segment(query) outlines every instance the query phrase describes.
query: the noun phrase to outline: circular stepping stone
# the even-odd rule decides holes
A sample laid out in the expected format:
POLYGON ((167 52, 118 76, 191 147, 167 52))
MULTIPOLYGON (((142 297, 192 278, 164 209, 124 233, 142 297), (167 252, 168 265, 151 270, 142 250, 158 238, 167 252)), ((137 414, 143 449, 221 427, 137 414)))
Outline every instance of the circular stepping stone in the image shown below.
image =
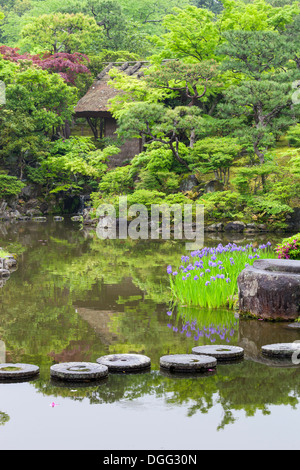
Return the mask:
POLYGON ((214 369, 217 363, 217 359, 213 357, 207 355, 189 354, 175 354, 173 355, 162 356, 160 359, 160 366, 165 369, 176 372, 201 372, 206 371, 209 369, 214 369))
POLYGON ((219 361, 226 360, 233 360, 242 358, 244 355, 244 349, 240 347, 235 346, 219 345, 206 345, 202 346, 199 346, 192 348, 192 354, 202 354, 211 356, 215 357, 219 361))
POLYGON ((108 355, 100 357, 96 360, 98 363, 107 366, 110 371, 122 371, 126 372, 137 371, 145 369, 151 367, 151 361, 149 357, 139 354, 111 354, 113 355, 108 355))
POLYGON ((106 366, 94 363, 86 362, 70 362, 68 363, 64 363, 56 364, 50 367, 50 374, 52 378, 64 380, 77 381, 83 381, 96 380, 108 377, 108 369, 106 366))
POLYGON ((293 354, 298 352, 300 356, 300 343, 292 342, 294 343, 278 343, 266 345, 262 346, 261 350, 263 355, 277 357, 291 357, 293 354))
POLYGON ((39 367, 35 365, 20 363, 2 363, 0 366, 0 380, 25 380, 35 376, 39 373, 39 367))

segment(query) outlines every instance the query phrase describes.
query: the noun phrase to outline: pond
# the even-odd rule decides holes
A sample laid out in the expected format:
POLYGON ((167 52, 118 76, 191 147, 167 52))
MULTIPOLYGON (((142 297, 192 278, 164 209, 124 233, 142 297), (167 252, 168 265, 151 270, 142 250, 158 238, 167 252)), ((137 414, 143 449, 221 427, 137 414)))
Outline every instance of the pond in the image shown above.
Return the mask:
MULTIPOLYGON (((176 315, 168 316, 170 296, 166 266, 179 263, 186 246, 179 241, 100 240, 92 229, 69 220, 62 222, 30 222, 2 223, 0 227, 0 246, 18 255, 18 267, 0 289, 0 348, 1 362, 36 364, 41 372, 35 379, 24 382, 0 384, 0 450, 58 450, 63 449, 112 450, 271 449, 299 449, 298 419, 300 408, 300 369, 291 365, 281 367, 261 358, 260 349, 263 344, 300 340, 300 329, 291 328, 285 323, 269 323, 239 318, 227 311, 201 312, 178 310, 176 315), (100 383, 80 385, 53 382, 50 376, 50 366, 56 363, 82 361, 95 362, 101 355, 132 352, 151 357, 151 371, 135 374, 113 373, 100 383), (159 358, 165 354, 190 353, 193 347, 211 343, 242 346, 245 350, 244 360, 235 363, 218 365, 215 373, 195 376, 176 376, 160 371, 159 358), (199 326, 200 334, 195 335, 195 324, 199 326)), ((204 243, 211 246, 230 241, 246 243, 242 235, 231 235, 231 239, 209 234, 204 243)), ((266 234, 252 237, 253 242, 275 242, 283 236, 266 234)))

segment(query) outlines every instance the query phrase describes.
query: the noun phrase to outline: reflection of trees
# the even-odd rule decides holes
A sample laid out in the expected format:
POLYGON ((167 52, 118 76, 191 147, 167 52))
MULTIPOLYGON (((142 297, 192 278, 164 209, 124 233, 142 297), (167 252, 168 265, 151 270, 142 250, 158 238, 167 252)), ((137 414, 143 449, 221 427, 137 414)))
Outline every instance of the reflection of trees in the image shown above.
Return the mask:
MULTIPOLYGON (((235 420, 234 412, 244 410, 246 416, 254 416, 257 411, 267 414, 271 405, 282 405, 297 406, 299 399, 299 369, 276 368, 246 360, 238 364, 218 365, 216 374, 210 376, 186 377, 178 378, 165 376, 159 372, 159 359, 161 355, 179 352, 189 353, 195 344, 193 334, 189 337, 179 332, 185 321, 194 320, 195 312, 179 311, 176 319, 168 317, 166 313, 169 296, 168 278, 165 267, 169 264, 177 265, 184 248, 183 244, 124 240, 99 240, 92 231, 88 236, 76 228, 69 229, 63 224, 28 225, 9 231, 0 241, 0 246, 7 248, 13 247, 19 255, 18 269, 0 292, 0 338, 5 341, 8 356, 14 362, 32 362, 41 366, 40 376, 31 383, 41 394, 65 397, 75 400, 88 399, 92 404, 113 403, 120 400, 131 401, 150 394, 171 405, 185 407, 189 416, 199 413, 207 413, 217 402, 224 411, 219 430, 235 420), (54 384, 50 381, 49 364, 72 357, 76 360, 93 361, 101 355, 114 352, 139 352, 150 356, 153 364, 151 372, 140 374, 112 374, 102 384, 76 387, 54 384), (109 334, 104 337, 108 342, 101 341, 99 331, 104 332, 102 312, 109 312, 105 326, 109 334), (88 323, 87 309, 93 313, 93 324, 88 323), (178 332, 167 326, 168 322, 178 327, 178 332), (85 309, 86 316, 79 315, 85 309)), ((239 323, 239 338, 233 320, 224 312, 225 317, 218 320, 235 329, 230 341, 236 343, 246 337, 246 324, 239 323)), ((203 311, 197 319, 202 328, 211 318, 203 311)), ((198 344, 209 344, 209 337, 199 337, 198 344)), ((256 323, 256 328, 262 327, 256 323)))
POLYGON ((10 417, 5 413, 0 411, 0 426, 3 425, 5 425, 10 419, 10 417))
POLYGON ((69 397, 73 400, 79 400, 88 399, 91 404, 107 404, 121 401, 130 401, 150 395, 163 400, 169 405, 180 406, 186 408, 188 417, 200 413, 207 413, 218 403, 221 407, 223 414, 218 429, 222 429, 235 421, 235 412, 243 410, 248 418, 253 417, 258 412, 265 414, 270 414, 269 406, 278 405, 288 405, 294 409, 299 402, 299 394, 300 390, 299 371, 295 369, 269 368, 246 360, 240 363, 224 365, 218 365, 216 374, 209 376, 179 377, 166 376, 158 371, 153 371, 140 374, 110 374, 107 380, 102 384, 83 387, 54 385, 49 383, 39 384, 38 388, 42 393, 56 396, 69 397), (71 390, 75 387, 76 393, 71 390))

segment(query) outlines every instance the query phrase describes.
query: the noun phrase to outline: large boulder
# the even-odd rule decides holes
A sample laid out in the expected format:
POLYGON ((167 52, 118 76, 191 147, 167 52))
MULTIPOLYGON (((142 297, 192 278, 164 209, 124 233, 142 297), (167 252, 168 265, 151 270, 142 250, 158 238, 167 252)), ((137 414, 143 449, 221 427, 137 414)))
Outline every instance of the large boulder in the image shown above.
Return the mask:
POLYGON ((272 320, 292 320, 297 319, 300 315, 300 261, 293 260, 273 259, 258 260, 253 263, 253 266, 249 266, 242 271, 238 278, 239 302, 239 309, 241 313, 246 313, 258 318, 272 320))
POLYGON ((245 230, 246 226, 246 224, 240 221, 233 221, 226 224, 224 230, 230 232, 242 232, 245 230))
POLYGON ((199 182, 196 176, 194 175, 189 175, 185 177, 184 177, 181 182, 180 185, 180 191, 186 192, 194 190, 199 184, 199 182))
POLYGON ((213 180, 206 183, 206 184, 204 188, 204 192, 207 193, 213 192, 224 191, 224 183, 218 180, 213 180))

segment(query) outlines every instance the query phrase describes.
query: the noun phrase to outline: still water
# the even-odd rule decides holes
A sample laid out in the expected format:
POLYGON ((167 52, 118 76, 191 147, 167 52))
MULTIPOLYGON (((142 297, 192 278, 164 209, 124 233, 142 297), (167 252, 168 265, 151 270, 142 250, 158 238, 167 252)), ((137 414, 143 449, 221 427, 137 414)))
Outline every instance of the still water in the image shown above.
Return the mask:
MULTIPOLYGON (((166 270, 167 264, 178 265, 182 254, 186 254, 185 245, 179 242, 99 240, 94 231, 71 221, 49 223, 20 222, 0 224, 0 246, 17 255, 18 267, 0 289, 0 362, 26 363, 38 365, 41 372, 36 379, 25 382, 0 384, 0 450, 71 450, 75 449, 100 450, 274 449, 300 449, 299 424, 300 372, 298 367, 277 365, 263 359, 260 354, 262 344, 300 340, 300 329, 290 328, 287 323, 271 323, 238 319, 230 312, 203 312, 179 310, 168 317, 170 295, 166 270), (102 355, 128 352, 144 354, 151 358, 152 366, 150 371, 138 374, 110 374, 103 383, 86 385, 55 383, 50 379, 50 365, 62 362, 86 361, 93 362, 102 355), (171 376, 159 370, 159 359, 163 354, 190 353, 193 346, 212 343, 240 345, 245 349, 245 359, 239 363, 218 365, 215 374, 192 376, 171 376), (195 335, 195 327, 199 328, 200 334, 195 335)), ((207 238, 204 243, 211 246, 232 241, 245 244, 250 241, 236 235, 229 238, 207 238)), ((252 242, 276 242, 281 236, 253 237, 252 242)))

